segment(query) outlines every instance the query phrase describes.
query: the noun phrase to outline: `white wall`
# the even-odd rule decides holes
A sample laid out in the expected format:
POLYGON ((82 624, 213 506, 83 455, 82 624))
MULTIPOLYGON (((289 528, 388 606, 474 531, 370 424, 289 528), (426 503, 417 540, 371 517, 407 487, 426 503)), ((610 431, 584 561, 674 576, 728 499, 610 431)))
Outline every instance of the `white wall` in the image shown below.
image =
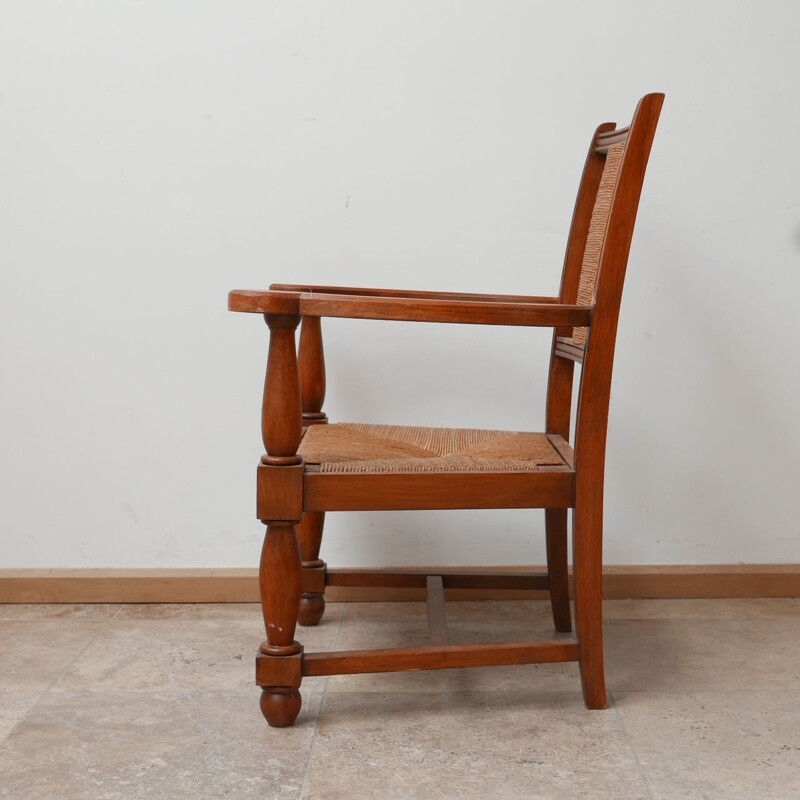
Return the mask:
MULTIPOLYGON (((266 330, 260 317, 226 313, 226 291, 284 281, 529 293, 555 292, 572 204, 589 134, 599 120, 628 121, 638 96, 653 90, 667 93, 641 206, 621 321, 608 453, 607 563, 791 562, 800 560, 796 506, 800 436, 797 298, 800 291, 800 3, 781 1, 544 3, 527 0, 360 2, 354 0, 138 2, 5 0, 0 7, 0 196, 2 403, 0 567, 255 566, 263 532, 253 513, 266 330)), ((329 376, 328 412, 332 419, 539 429, 542 420, 548 334, 534 331, 331 320, 325 327, 329 376)), ((330 515, 323 556, 337 564, 542 562, 541 511, 330 515)))

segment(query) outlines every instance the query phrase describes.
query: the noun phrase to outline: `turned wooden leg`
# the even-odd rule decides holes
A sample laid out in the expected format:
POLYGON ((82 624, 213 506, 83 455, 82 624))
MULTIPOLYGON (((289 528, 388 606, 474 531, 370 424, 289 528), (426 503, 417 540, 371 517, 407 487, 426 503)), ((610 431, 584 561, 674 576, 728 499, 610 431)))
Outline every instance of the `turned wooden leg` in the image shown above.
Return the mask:
POLYGON ((259 586, 267 639, 261 646, 256 661, 256 683, 262 687, 261 710, 271 727, 286 727, 293 723, 301 707, 299 688, 302 678, 302 647, 294 640, 300 597, 301 560, 295 525, 302 517, 302 459, 297 453, 302 433, 301 404, 295 338, 299 317, 287 314, 266 314, 265 319, 270 330, 270 341, 262 411, 262 436, 267 453, 262 458, 258 473, 258 516, 267 526, 260 563, 259 586))
POLYGON ((286 727, 293 723, 301 708, 301 698, 298 689, 301 681, 300 666, 302 648, 294 639, 300 594, 300 553, 294 524, 269 522, 267 526, 261 560, 259 580, 261 599, 267 639, 261 646, 257 663, 257 682, 262 686, 261 709, 270 727, 286 727))
POLYGON ((571 620, 569 598, 567 549, 567 509, 554 508, 545 510, 547 561, 550 597, 555 629, 560 632, 571 632, 571 620))
MULTIPOLYGON (((319 625, 325 610, 324 592, 326 564, 319 558, 324 522, 324 512, 306 512, 298 528, 303 570, 302 589, 298 617, 299 624, 306 626, 319 625)), ((302 323, 299 346, 298 367, 303 425, 327 424, 327 416, 322 410, 326 388, 325 367, 320 317, 305 317, 302 323)))
POLYGON ((321 620, 325 610, 324 590, 326 565, 319 557, 324 524, 324 512, 307 512, 298 526, 297 531, 302 561, 302 591, 300 597, 298 620, 299 624, 305 626, 317 626, 321 620))
POLYGON ((573 569, 576 627, 580 651, 579 661, 584 701, 589 709, 603 709, 607 706, 603 660, 602 613, 602 503, 579 503, 575 509, 573 519, 573 569))
POLYGON ((299 713, 302 703, 300 692, 296 689, 281 687, 263 687, 260 702, 260 708, 263 715, 271 727, 288 727, 292 725, 299 713))

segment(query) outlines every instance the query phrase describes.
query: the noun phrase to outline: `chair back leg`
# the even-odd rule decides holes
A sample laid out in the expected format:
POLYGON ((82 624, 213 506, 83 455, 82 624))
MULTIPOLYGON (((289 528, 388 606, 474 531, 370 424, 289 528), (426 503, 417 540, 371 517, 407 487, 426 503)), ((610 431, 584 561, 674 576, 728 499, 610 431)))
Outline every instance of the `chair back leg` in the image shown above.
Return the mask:
POLYGON ((567 536, 567 509, 555 509, 545 509, 547 565, 550 597, 555 629, 559 632, 568 632, 572 631, 569 598, 567 536))
POLYGON ((602 709, 607 707, 604 670, 602 626, 602 502, 582 502, 580 496, 573 512, 573 567, 576 631, 579 644, 579 662, 584 702, 588 709, 602 709))

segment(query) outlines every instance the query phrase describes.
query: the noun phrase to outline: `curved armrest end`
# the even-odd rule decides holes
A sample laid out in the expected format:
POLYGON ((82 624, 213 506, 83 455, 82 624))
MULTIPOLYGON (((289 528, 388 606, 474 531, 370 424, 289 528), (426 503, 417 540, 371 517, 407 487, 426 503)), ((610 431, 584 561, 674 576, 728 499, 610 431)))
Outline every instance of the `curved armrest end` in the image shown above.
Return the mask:
POLYGON ((300 314, 300 292, 276 291, 232 290, 228 296, 228 310, 236 312, 291 315, 296 316, 300 314))

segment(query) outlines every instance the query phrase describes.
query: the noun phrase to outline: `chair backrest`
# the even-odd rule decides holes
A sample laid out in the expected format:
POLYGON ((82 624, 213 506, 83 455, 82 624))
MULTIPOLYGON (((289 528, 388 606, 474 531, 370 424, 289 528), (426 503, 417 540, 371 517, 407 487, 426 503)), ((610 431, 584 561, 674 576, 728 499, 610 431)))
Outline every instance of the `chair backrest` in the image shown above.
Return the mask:
POLYGON ((629 127, 617 129, 615 123, 604 123, 598 127, 592 139, 580 184, 568 240, 560 292, 561 302, 593 306, 591 328, 558 328, 554 332, 548 390, 546 430, 569 439, 570 430, 574 363, 582 364, 574 446, 577 467, 585 457, 595 460, 604 458, 607 420, 618 316, 629 251, 644 175, 663 100, 663 94, 649 94, 640 100, 629 127))

